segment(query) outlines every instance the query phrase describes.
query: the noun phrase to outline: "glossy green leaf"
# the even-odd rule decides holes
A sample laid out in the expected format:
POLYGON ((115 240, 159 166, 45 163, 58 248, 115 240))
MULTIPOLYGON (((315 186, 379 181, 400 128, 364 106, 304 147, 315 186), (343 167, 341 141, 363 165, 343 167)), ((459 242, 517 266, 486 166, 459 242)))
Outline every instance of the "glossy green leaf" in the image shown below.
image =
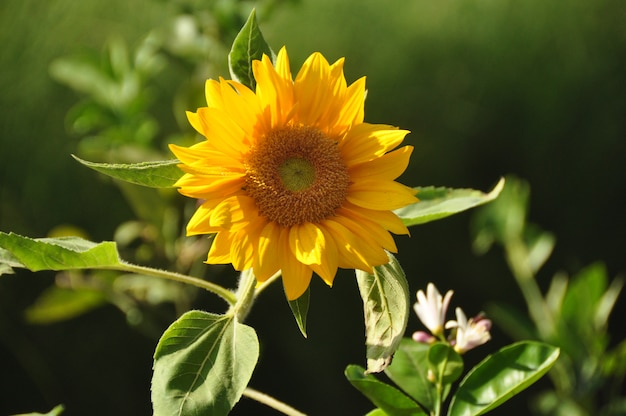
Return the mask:
POLYGON ((362 367, 355 365, 349 365, 345 371, 345 375, 351 384, 386 414, 390 416, 426 416, 426 414, 417 403, 396 388, 380 381, 370 374, 367 374, 362 367))
POLYGON ((99 163, 92 162, 81 159, 73 155, 74 159, 86 166, 90 168, 113 178, 148 187, 157 188, 166 188, 174 186, 174 183, 184 174, 178 167, 180 161, 176 159, 161 161, 152 161, 133 164, 121 164, 99 163))
POLYGON ((158 344, 154 356, 154 372, 152 382, 152 399, 155 416, 188 415, 227 415, 240 398, 251 377, 259 355, 259 345, 255 331, 250 327, 240 323, 231 315, 219 315, 198 311, 191 311, 184 314, 165 331, 158 344))
POLYGON ((307 337, 306 328, 306 324, 307 316, 310 300, 310 290, 308 287, 304 294, 295 300, 289 301, 289 305, 300 330, 302 334, 305 338, 307 337))
POLYGON ((252 60, 261 60, 264 54, 268 56, 273 60, 274 55, 270 47, 265 40, 261 32, 257 22, 255 9, 253 9, 247 21, 235 39, 228 57, 230 73, 232 79, 254 90, 256 85, 252 68, 252 60))
POLYGON ((62 414, 64 410, 65 410, 63 405, 59 405, 55 407, 49 412, 44 414, 45 413, 36 413, 36 412, 24 414, 16 414, 11 416, 58 416, 62 414))
POLYGON ((525 341, 510 345, 489 356, 470 371, 461 382, 458 389, 452 399, 448 416, 475 416, 483 414, 494 409, 535 382, 545 374, 556 361, 559 355, 559 349, 544 343, 529 341, 525 341))
POLYGON ((118 266, 121 264, 115 242, 94 243, 77 237, 49 238, 33 239, 12 233, 7 234, 0 231, 0 247, 8 251, 10 256, 5 255, 0 257, 0 262, 8 259, 8 263, 12 267, 25 267, 32 271, 49 270, 64 270, 94 268, 105 268, 118 266))
POLYGON ((389 263, 374 268, 374 273, 368 273, 360 270, 356 271, 357 281, 364 306, 366 337, 367 372, 381 372, 389 365, 405 331, 408 319, 409 307, 409 297, 408 284, 404 273, 397 260, 389 253, 389 263))
POLYGON ((430 368, 434 375, 436 380, 441 380, 442 383, 446 385, 450 384, 456 381, 462 374, 464 365, 461 357, 449 344, 438 342, 432 345, 431 345, 428 351, 428 360, 430 368))
POLYGON ((471 189, 455 189, 440 187, 430 187, 416 188, 418 192, 417 196, 421 201, 394 211, 403 221, 405 225, 410 226, 422 224, 444 218, 464 211, 486 203, 491 201, 498 197, 504 186, 505 180, 501 179, 491 192, 487 193, 471 189))
POLYGON ((416 342, 409 338, 403 338, 394 356, 392 363, 385 370, 385 374, 399 387, 425 408, 431 411, 434 407, 435 399, 437 393, 434 384, 428 380, 428 357, 429 345, 416 342))

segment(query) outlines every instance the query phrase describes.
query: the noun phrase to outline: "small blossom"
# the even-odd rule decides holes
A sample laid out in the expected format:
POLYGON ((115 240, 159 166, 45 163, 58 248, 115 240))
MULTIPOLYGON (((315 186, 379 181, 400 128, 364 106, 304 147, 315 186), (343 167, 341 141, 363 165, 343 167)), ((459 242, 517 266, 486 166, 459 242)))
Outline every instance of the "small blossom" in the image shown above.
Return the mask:
POLYGON ((414 304, 414 310, 423 324, 430 330, 433 335, 438 335, 442 334, 444 328, 445 316, 453 293, 450 289, 443 298, 433 283, 429 283, 427 287, 427 292, 426 294, 421 290, 417 292, 417 303, 414 304))
POLYGON ((412 338, 416 342, 429 344, 435 341, 436 339, 435 337, 428 333, 424 331, 417 331, 413 333, 412 338))
POLYGON ((445 324, 445 329, 456 328, 456 338, 453 343, 455 351, 461 354, 487 342, 491 337, 489 331, 491 328, 491 321, 480 315, 474 318, 468 319, 460 307, 455 309, 457 321, 451 320, 445 324))

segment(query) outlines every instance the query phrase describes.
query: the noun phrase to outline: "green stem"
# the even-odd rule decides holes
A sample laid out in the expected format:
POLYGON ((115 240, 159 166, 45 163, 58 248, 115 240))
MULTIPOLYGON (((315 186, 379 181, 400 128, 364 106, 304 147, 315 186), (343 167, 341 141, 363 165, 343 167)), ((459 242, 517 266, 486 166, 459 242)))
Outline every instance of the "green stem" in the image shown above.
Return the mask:
POLYGON ((519 239, 512 239, 505 244, 507 261, 519 286, 528 307, 529 313, 539 331, 544 338, 548 336, 553 332, 554 324, 551 313, 536 282, 535 275, 528 261, 529 257, 528 250, 524 242, 519 239))
POLYGON ((244 321, 252 306, 255 298, 255 293, 256 279, 251 268, 242 272, 240 277, 239 286, 236 294, 237 302, 231 307, 230 314, 231 312, 240 323, 244 321))
POLYGON ((266 394, 253 389, 248 387, 244 390, 243 395, 265 405, 274 409, 286 415, 291 416, 305 416, 307 415, 282 402, 266 394))
POLYGON ((232 306, 237 302, 237 297, 229 290, 221 286, 202 279, 197 278, 173 272, 141 266, 128 263, 122 263, 116 267, 112 267, 112 269, 133 273, 154 276, 195 286, 211 292, 219 296, 232 306))
POLYGON ((441 410, 443 399, 443 371, 445 371, 445 363, 441 374, 437 375, 437 378, 435 386, 436 388, 436 393, 434 407, 433 411, 431 413, 432 416, 441 416, 441 410))

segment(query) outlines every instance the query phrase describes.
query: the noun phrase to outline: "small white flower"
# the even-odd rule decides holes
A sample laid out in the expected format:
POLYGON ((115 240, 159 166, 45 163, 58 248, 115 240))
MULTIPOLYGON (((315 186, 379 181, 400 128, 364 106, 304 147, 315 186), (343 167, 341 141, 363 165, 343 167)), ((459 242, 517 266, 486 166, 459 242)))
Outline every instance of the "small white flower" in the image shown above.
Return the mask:
POLYGON ((460 307, 455 310, 457 319, 456 321, 452 320, 445 324, 445 329, 456 328, 456 339, 454 343, 454 349, 460 354, 485 343, 491 339, 489 331, 491 328, 491 321, 479 315, 478 317, 468 319, 460 307))
POLYGON ((453 293, 452 289, 448 291, 443 298, 433 283, 429 283, 427 287, 427 292, 426 294, 421 290, 417 292, 417 303, 414 304, 414 309, 418 317, 425 326, 430 330, 433 335, 438 335, 442 334, 444 328, 445 316, 453 293))

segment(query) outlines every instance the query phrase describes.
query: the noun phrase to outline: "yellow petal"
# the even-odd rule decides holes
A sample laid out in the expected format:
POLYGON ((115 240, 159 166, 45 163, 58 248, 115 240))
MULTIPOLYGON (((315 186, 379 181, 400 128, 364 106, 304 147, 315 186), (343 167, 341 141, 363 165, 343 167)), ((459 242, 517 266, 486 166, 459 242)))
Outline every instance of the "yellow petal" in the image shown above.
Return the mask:
POLYGON ((198 132, 204 136, 206 136, 206 125, 197 113, 196 113, 188 111, 186 113, 188 120, 194 129, 198 132))
MULTIPOLYGON (((245 182, 242 176, 211 177, 188 174, 184 174, 173 186, 180 187, 178 191, 182 194, 193 198, 202 199, 212 199, 218 197, 225 197, 241 191, 242 187, 244 186, 245 182)), ((181 169, 185 170, 189 167, 184 167, 181 169)))
POLYGON ((344 138, 340 143, 341 154, 347 165, 350 166, 371 160, 381 156, 396 147, 402 142, 408 131, 404 130, 400 130, 392 126, 377 124, 362 123, 357 125, 350 129, 344 138))
POLYGON ((245 173, 245 168, 241 160, 217 151, 209 145, 206 140, 188 147, 184 147, 170 144, 169 147, 176 157, 185 165, 195 167, 194 171, 200 171, 204 170, 208 173, 222 174, 239 173, 245 173))
POLYGON ((312 269, 298 261, 293 255, 288 254, 283 257, 281 269, 283 284, 288 300, 294 300, 300 297, 306 290, 309 286, 312 275, 312 269))
POLYGON ((332 102, 332 88, 329 84, 329 65, 327 61, 321 54, 316 52, 307 59, 298 73, 294 82, 294 96, 299 106, 299 121, 305 125, 316 126, 328 107, 329 102, 332 102))
POLYGON ((350 211, 350 215, 371 220, 377 223, 387 230, 398 235, 410 234, 409 231, 400 218, 392 211, 385 211, 373 210, 359 207, 348 202, 346 202, 342 208, 350 211))
POLYGON ((323 226, 319 226, 324 235, 324 254, 320 264, 312 264, 310 265, 314 272, 320 276, 327 285, 332 286, 339 266, 339 255, 336 243, 335 242, 328 231, 325 231, 323 226))
POLYGON ((342 105, 338 115, 337 124, 347 127, 362 123, 364 118, 365 86, 366 77, 362 77, 349 86, 346 90, 342 105))
POLYGON ((189 221, 187 225, 187 236, 195 235, 200 234, 206 234, 219 231, 221 229, 217 228, 215 229, 210 226, 210 221, 211 215, 216 203, 212 201, 208 201, 199 206, 189 221))
POLYGON ((216 108, 200 108, 197 113, 205 125, 205 136, 213 148, 236 159, 241 159, 243 154, 249 150, 249 146, 247 143, 247 132, 233 120, 230 113, 216 108))
POLYGON ((277 73, 284 79, 291 81, 292 79, 289 60, 286 48, 283 46, 279 51, 277 55, 276 60, 275 68, 277 73))
POLYGON ((328 238, 320 227, 315 224, 309 223, 304 224, 292 227, 289 233, 289 243, 291 252, 295 255, 298 260, 304 264, 309 265, 327 284, 331 285, 334 279, 338 265, 338 256, 336 247, 332 239, 328 238))
POLYGON ((323 233, 315 224, 309 223, 305 223, 291 227, 289 234, 289 242, 291 251, 299 261, 307 265, 314 264, 321 264, 325 242, 323 233))
POLYGON ((255 246, 259 238, 260 233, 264 225, 264 221, 254 221, 249 226, 239 230, 232 240, 231 251, 231 260, 234 268, 239 271, 242 271, 253 267, 254 262, 255 246))
POLYGON ((252 134, 260 116, 262 112, 257 97, 248 88, 241 84, 231 81, 222 81, 221 86, 222 96, 225 108, 228 109, 228 113, 231 121, 237 125, 244 133, 242 143, 249 145, 248 139, 252 134))
POLYGON ((283 125, 286 121, 287 114, 290 112, 294 104, 293 91, 293 82, 289 70, 288 58, 285 51, 281 56, 280 52, 277 62, 279 72, 275 69, 269 57, 264 55, 261 61, 252 61, 253 71, 257 83, 256 88, 256 95, 258 96, 261 108, 266 114, 266 123, 268 128, 283 125))
POLYGON ((272 222, 267 222, 260 233, 257 245, 257 253, 253 267, 255 276, 258 282, 262 282, 266 280, 276 273, 280 268, 280 259, 283 254, 280 249, 281 228, 272 222))
POLYGON ((231 234, 227 232, 220 232, 215 236, 208 254, 208 257, 206 263, 213 264, 226 264, 231 263, 231 234))
POLYGON ((338 263, 339 267, 346 268, 359 269, 367 271, 372 271, 372 265, 382 264, 380 261, 386 262, 387 257, 384 251, 377 243, 367 236, 362 240, 363 235, 358 235, 352 230, 353 224, 344 218, 336 217, 332 220, 326 220, 322 222, 322 226, 330 235, 336 244, 338 255, 338 263), (352 228, 347 228, 346 223, 352 228))
POLYGON ((351 184, 348 189, 347 200, 356 205, 365 208, 376 210, 392 210, 397 209, 418 201, 418 199, 414 196, 416 192, 412 189, 396 182, 391 181, 371 180, 367 180, 351 184))
POLYGON ((221 92, 220 82, 210 79, 205 82, 205 97, 207 102, 207 106, 212 108, 216 108, 223 109, 224 107, 221 92))
POLYGON ((352 220, 354 224, 357 224, 360 230, 360 234, 365 233, 373 239, 378 245, 391 252, 396 253, 397 249, 394 239, 389 232, 377 223, 359 215, 342 207, 337 212, 338 215, 343 216, 352 220))
POLYGON ((393 180, 399 177, 407 168, 411 154, 413 150, 413 146, 406 146, 386 154, 378 158, 349 167, 350 178, 355 182, 359 182, 363 180, 393 180))

